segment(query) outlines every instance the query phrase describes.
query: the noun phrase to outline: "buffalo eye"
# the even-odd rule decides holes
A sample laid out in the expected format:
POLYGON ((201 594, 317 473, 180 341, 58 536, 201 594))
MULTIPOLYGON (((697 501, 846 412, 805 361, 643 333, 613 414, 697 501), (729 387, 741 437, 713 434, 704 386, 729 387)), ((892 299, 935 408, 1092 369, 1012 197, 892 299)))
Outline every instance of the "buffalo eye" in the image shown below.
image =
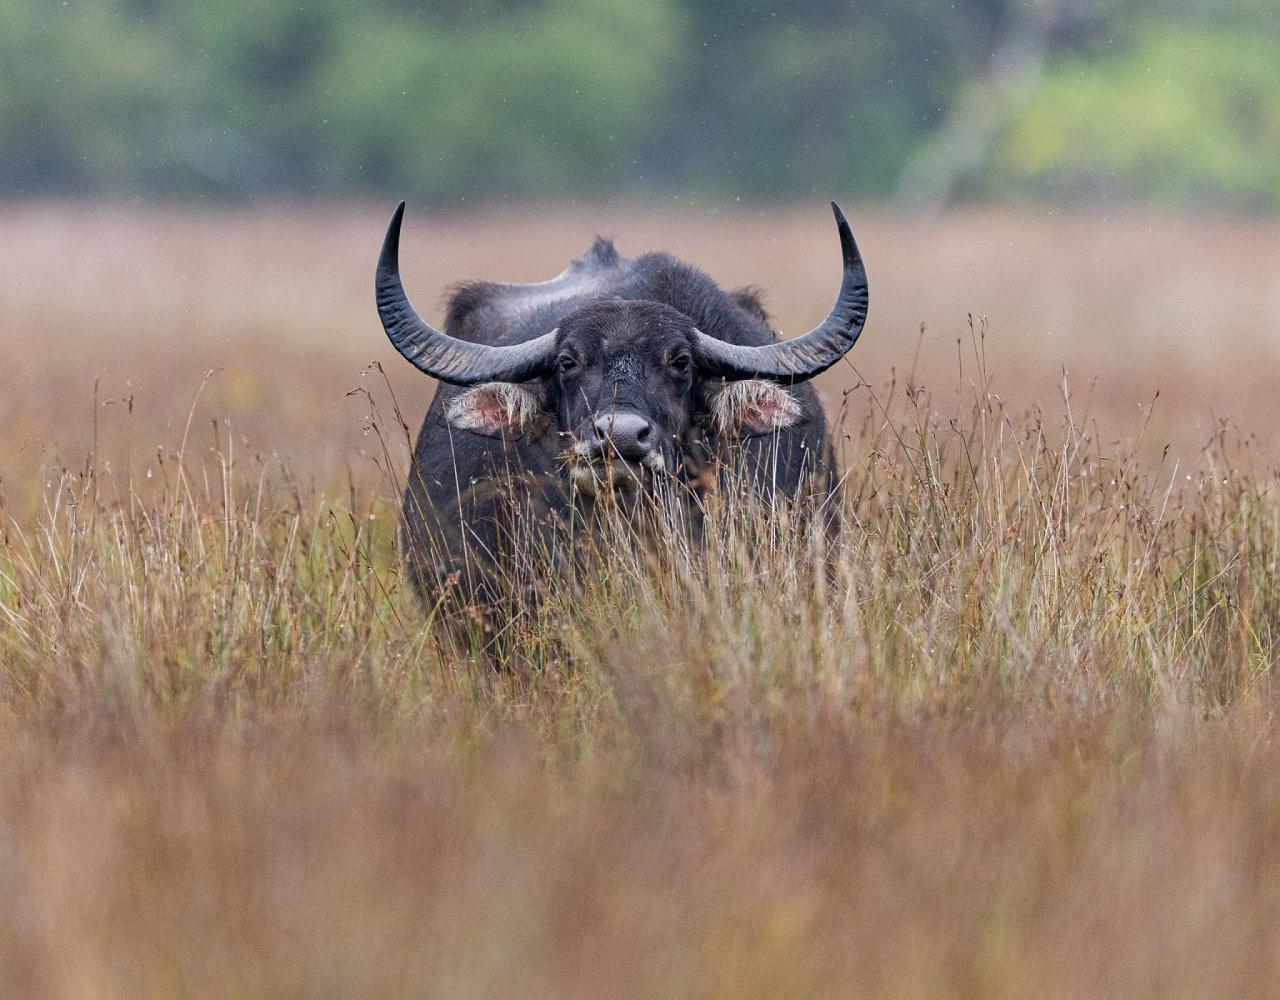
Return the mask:
POLYGON ((578 362, 576 358, 568 354, 563 354, 558 357, 556 364, 557 369, 561 375, 568 376, 576 372, 578 368, 578 362))
POLYGON ((670 369, 676 374, 680 376, 684 376, 689 372, 691 365, 691 359, 690 355, 681 353, 675 356, 670 359, 669 364, 670 369))

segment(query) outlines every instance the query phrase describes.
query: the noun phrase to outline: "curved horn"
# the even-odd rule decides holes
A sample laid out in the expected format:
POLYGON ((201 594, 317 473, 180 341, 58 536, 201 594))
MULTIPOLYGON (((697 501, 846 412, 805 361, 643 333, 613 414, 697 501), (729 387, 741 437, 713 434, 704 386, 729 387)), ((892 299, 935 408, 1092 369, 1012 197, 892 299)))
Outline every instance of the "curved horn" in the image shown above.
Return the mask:
POLYGON ((393 214, 383 243, 376 274, 376 302, 384 329, 398 352, 420 370, 440 380, 460 386, 468 386, 490 381, 521 382, 545 373, 554 358, 556 331, 518 345, 497 347, 460 340, 435 329, 420 317, 409 302, 400 278, 398 259, 399 240, 405 203, 401 201, 393 214))
POLYGON ((843 260, 843 280, 836 302, 826 319, 817 327, 800 337, 762 346, 741 346, 731 344, 698 332, 695 349, 699 366, 709 374, 733 380, 761 378, 790 383, 803 382, 816 376, 835 364, 856 342, 865 324, 869 300, 867 276, 860 253, 844 214, 836 203, 831 202, 840 237, 843 260))

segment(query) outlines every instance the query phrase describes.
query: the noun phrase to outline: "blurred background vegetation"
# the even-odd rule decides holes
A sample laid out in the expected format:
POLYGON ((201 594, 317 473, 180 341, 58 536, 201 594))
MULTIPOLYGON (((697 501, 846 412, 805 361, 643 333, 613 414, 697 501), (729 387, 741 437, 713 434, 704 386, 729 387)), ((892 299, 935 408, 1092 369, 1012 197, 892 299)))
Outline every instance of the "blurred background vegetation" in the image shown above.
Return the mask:
POLYGON ((1280 8, 1273 0, 886 0, 795 0, 787 4, 694 0, 308 0, 0 0, 0 193, 232 199, 396 194, 446 203, 469 199, 667 195, 760 200, 838 193, 927 205, 999 197, 1145 201, 1256 211, 1280 210, 1280 8))

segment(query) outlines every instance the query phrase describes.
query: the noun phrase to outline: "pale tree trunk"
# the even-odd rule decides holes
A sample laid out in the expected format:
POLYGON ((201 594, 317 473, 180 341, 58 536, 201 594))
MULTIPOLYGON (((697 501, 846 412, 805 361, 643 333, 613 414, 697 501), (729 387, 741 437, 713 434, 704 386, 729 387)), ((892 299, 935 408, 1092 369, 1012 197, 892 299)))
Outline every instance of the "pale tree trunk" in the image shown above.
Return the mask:
POLYGON ((993 49, 984 75, 963 85, 936 134, 914 155, 901 175, 895 199, 905 208, 933 215, 950 203, 961 183, 985 163, 997 138, 1012 114, 1029 98, 1040 81, 1050 50, 1053 30, 1065 17, 1083 14, 1081 0, 1026 0, 1019 14, 1010 14, 1008 27, 993 49))

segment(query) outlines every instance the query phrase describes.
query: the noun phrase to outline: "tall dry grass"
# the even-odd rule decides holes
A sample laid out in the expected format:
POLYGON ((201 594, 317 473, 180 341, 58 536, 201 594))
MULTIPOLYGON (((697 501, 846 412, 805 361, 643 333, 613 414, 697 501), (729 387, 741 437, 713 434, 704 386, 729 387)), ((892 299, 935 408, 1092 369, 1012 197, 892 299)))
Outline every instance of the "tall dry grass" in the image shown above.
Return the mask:
MULTIPOLYGON (((881 378, 833 400, 845 470, 842 532, 832 538, 799 511, 730 488, 710 498, 700 536, 660 504, 651 510, 660 545, 641 545, 606 518, 577 577, 547 577, 536 608, 495 637, 446 622, 412 598, 394 551, 396 487, 407 449, 388 385, 370 375, 365 395, 324 397, 295 342, 244 356, 280 397, 236 396, 235 372, 173 374, 162 356, 132 409, 115 386, 59 398, 87 412, 41 433, 40 477, 4 478, 7 509, 0 550, 0 887, 0 994, 16 996, 680 996, 1269 997, 1280 972, 1280 757, 1274 741, 1280 517, 1270 445, 1226 429, 1166 452, 1159 406, 1183 420, 1199 405, 1169 392, 1153 413, 1088 402, 1087 382, 1021 405, 1007 398, 981 326, 968 333, 947 379, 881 378), (290 446, 262 447, 290 406, 326 417, 290 446)), ((34 421, 42 411, 26 389, 8 403, 34 421)), ((5 455, 26 455, 5 423, 5 455)), ((63 361, 86 381, 96 363, 63 361)))
MULTIPOLYGON (((0 337, 6 359, 0 375, 0 497, 11 511, 29 512, 51 466, 76 466, 92 448, 117 471, 145 473, 159 446, 173 448, 184 432, 195 390, 212 370, 194 425, 204 450, 209 419, 225 420, 250 448, 285 459, 297 477, 327 487, 372 472, 362 428, 362 403, 345 398, 371 360, 383 363, 415 428, 431 394, 430 384, 396 356, 379 328, 370 293, 374 260, 391 205, 210 210, 130 205, 56 203, 0 205, 0 337)), ((957 371, 969 315, 988 318, 991 389, 1016 410, 1056 398, 1064 373, 1112 439, 1131 431, 1159 390, 1148 439, 1155 457, 1166 443, 1192 457, 1225 422, 1271 449, 1280 290, 1273 262, 1280 257, 1280 226, 1274 221, 1200 217, 1069 215, 1050 209, 968 211, 926 220, 846 203, 871 271, 871 314, 857 351, 817 383, 832 402, 865 379, 879 385, 892 371, 930 389, 941 406, 953 407, 971 379, 957 371)), ((716 208, 667 204, 545 208, 494 206, 449 213, 410 205, 402 246, 407 287, 424 313, 438 320, 446 287, 467 279, 540 280, 553 276, 598 233, 614 236, 625 255, 665 248, 701 265, 726 286, 759 284, 780 328, 790 335, 813 326, 828 310, 840 278, 834 228, 824 200, 801 206, 716 208)))

